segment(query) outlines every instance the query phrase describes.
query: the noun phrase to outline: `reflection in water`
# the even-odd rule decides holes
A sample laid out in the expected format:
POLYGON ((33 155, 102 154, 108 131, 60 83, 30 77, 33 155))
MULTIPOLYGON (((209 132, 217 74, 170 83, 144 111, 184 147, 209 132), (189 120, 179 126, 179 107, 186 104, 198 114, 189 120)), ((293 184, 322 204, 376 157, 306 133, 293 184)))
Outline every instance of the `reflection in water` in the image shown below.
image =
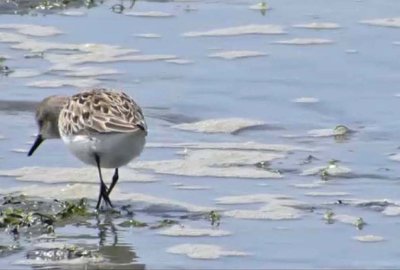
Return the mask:
POLYGON ((350 138, 350 134, 343 134, 341 135, 334 135, 334 138, 335 142, 340 143, 342 143, 348 141, 350 138))
POLYGON ((145 264, 138 264, 136 259, 139 258, 133 250, 131 246, 118 243, 118 231, 113 222, 112 213, 104 213, 104 218, 102 221, 100 215, 96 216, 96 222, 98 230, 99 244, 99 253, 109 262, 107 265, 107 269, 145 269, 145 264), (112 238, 111 242, 107 242, 107 237, 112 238))
POLYGON ((112 245, 114 246, 118 244, 118 238, 117 231, 114 224, 113 224, 111 215, 107 213, 106 214, 103 222, 101 222, 100 217, 96 215, 97 226, 99 229, 99 234, 98 232, 99 240, 99 246, 104 246, 105 241, 106 241, 107 232, 109 229, 113 237, 113 240, 112 245))
POLYGON ((119 4, 114 4, 111 8, 111 10, 115 13, 122 13, 126 8, 131 9, 133 8, 136 2, 136 0, 130 0, 130 4, 129 7, 126 7, 124 4, 125 1, 121 0, 119 4))

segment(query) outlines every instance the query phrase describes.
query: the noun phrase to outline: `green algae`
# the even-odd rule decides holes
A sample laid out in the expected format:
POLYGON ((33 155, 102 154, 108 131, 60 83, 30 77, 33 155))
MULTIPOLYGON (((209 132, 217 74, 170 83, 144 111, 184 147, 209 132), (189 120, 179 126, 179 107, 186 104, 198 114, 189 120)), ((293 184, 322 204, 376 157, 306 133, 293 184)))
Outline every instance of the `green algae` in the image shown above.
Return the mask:
MULTIPOLYGON (((38 13, 49 14, 70 9, 74 9, 82 7, 89 9, 96 7, 100 5, 104 4, 105 0, 29 0, 25 1, 13 0, 9 0, 4 3, 0 3, 0 13, 7 13, 23 15, 27 14, 32 15, 37 15, 38 13)), ((127 9, 132 9, 135 4, 136 0, 130 0, 128 4, 122 1, 121 3, 112 5, 111 11, 116 13, 120 13, 127 9)))
POLYGON ((219 227, 221 219, 221 214, 216 211, 212 210, 213 211, 210 211, 208 215, 208 219, 210 220, 211 224, 211 226, 219 227))
POLYGON ((357 218, 357 219, 354 224, 358 230, 362 230, 365 225, 368 224, 362 219, 364 218, 361 217, 357 218))
POLYGON ((173 226, 174 225, 179 224, 179 222, 175 220, 171 219, 163 219, 150 224, 150 223, 143 222, 135 219, 129 219, 127 220, 122 222, 118 224, 119 226, 124 227, 131 227, 140 228, 147 227, 150 229, 161 229, 167 227, 173 226))
POLYGON ((89 215, 88 211, 87 202, 85 199, 81 199, 76 203, 75 203, 67 201, 62 202, 62 210, 56 214, 56 216, 62 218, 62 219, 74 217, 72 216, 85 216, 89 215))
POLYGON ((0 75, 8 76, 9 74, 13 72, 13 71, 10 67, 5 64, 6 60, 6 58, 0 56, 0 75))
POLYGON ((335 213, 331 210, 327 210, 324 215, 324 218, 327 224, 333 224, 334 222, 334 217, 335 213))
POLYGON ((85 259, 93 260, 100 259, 101 255, 96 250, 92 250, 87 248, 81 247, 74 245, 69 245, 61 243, 53 242, 55 243, 48 243, 40 244, 36 245, 34 249, 27 252, 26 258, 29 260, 42 261, 50 261, 54 262, 66 260, 73 260, 87 258, 85 259))
POLYGON ((326 167, 322 168, 319 172, 320 179, 325 181, 329 180, 330 177, 335 176, 333 172, 332 174, 332 171, 335 171, 338 167, 339 160, 337 160, 333 159, 329 161, 326 167))
POLYGON ((3 197, 2 205, 0 205, 0 228, 4 228, 12 230, 16 234, 18 234, 20 229, 26 229, 30 232, 33 228, 38 229, 40 233, 54 233, 54 225, 67 222, 78 217, 90 216, 89 215, 86 199, 82 199, 77 201, 61 201, 55 200, 51 202, 35 201, 30 200, 21 195, 19 196, 7 196, 3 197))
POLYGON ((172 225, 176 225, 180 223, 179 222, 175 220, 169 219, 164 219, 160 221, 158 221, 158 223, 151 226, 149 227, 152 229, 159 229, 172 226, 172 225))
POLYGON ((148 225, 147 223, 139 221, 134 219, 129 219, 131 220, 127 220, 119 224, 118 225, 122 227, 133 227, 138 228, 147 227, 148 225))

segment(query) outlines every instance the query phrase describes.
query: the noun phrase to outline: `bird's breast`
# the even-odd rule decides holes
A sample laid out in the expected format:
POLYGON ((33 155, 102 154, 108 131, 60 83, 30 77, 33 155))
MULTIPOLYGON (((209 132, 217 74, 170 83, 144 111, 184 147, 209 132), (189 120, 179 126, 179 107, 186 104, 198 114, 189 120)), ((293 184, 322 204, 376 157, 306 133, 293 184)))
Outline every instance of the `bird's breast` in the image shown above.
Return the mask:
POLYGON ((84 135, 62 136, 63 140, 73 154, 84 163, 96 166, 95 156, 97 155, 100 159, 100 166, 104 168, 117 168, 125 165, 141 153, 145 144, 145 134, 139 130, 138 132, 128 133, 112 133, 98 134, 84 135))

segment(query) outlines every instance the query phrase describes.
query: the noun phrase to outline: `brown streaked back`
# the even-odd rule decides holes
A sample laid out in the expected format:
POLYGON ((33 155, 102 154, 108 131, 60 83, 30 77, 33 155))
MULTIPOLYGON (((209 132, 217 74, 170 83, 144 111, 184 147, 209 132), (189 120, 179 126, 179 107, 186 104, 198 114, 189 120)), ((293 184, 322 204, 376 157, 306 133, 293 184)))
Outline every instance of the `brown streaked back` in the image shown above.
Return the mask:
POLYGON ((72 135, 96 133, 128 133, 140 130, 147 133, 147 128, 141 108, 136 104, 134 100, 124 93, 105 89, 92 89, 94 90, 85 91, 72 96, 60 112, 59 123, 59 128, 61 135, 68 136, 72 135))

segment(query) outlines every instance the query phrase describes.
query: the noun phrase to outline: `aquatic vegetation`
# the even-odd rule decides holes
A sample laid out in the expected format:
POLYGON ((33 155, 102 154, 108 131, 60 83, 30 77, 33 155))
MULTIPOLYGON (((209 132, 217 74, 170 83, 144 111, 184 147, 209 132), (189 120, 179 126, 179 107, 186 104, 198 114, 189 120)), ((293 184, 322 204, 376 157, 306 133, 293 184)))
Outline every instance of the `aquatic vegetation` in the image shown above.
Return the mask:
POLYGON ((262 162, 257 162, 255 165, 256 167, 264 170, 278 175, 282 175, 282 172, 279 170, 272 168, 271 169, 271 165, 270 162, 266 161, 260 161, 262 162))
MULTIPOLYGON (((26 1, 10 0, 6 2, 13 3, 8 6, 10 8, 0 11, 6 13, 23 15, 28 14, 34 16, 40 13, 46 14, 53 13, 60 13, 60 10, 62 15, 75 16, 81 15, 82 12, 74 12, 70 13, 68 9, 74 8, 78 8, 83 7, 89 9, 96 7, 105 3, 107 1, 101 0, 32 0, 26 1)), ((118 5, 120 7, 114 7, 113 12, 120 13, 124 10, 128 9, 132 9, 135 4, 136 0, 130 0, 128 1, 117 1, 120 3, 112 5, 114 6, 118 5), (120 12, 115 12, 119 10, 123 10, 120 12), (129 2, 129 4, 125 3, 129 2)))
POLYGON ((40 3, 35 6, 31 6, 32 9, 40 10, 44 10, 57 9, 65 8, 66 5, 62 2, 54 1, 56 2, 49 0, 42 0, 40 3))
POLYGON ((260 11, 263 16, 265 15, 267 10, 270 9, 270 8, 266 1, 262 1, 254 5, 249 6, 249 9, 253 10, 257 10, 260 11))
POLYGON ((325 180, 329 180, 328 179, 329 174, 327 169, 322 169, 320 172, 320 177, 321 179, 327 181, 325 180))
POLYGON ((11 207, 3 209, 0 213, 0 227, 10 231, 14 236, 18 236, 20 229, 25 229, 30 228, 31 230, 39 228, 39 232, 46 233, 53 233, 54 231, 53 225, 56 219, 51 215, 42 214, 38 212, 28 211, 28 212, 23 209, 19 208, 11 207))
POLYGON ((256 167, 261 168, 267 168, 271 165, 270 162, 266 161, 260 161, 259 163, 258 161, 255 165, 256 167))
MULTIPOLYGON (((32 1, 29 7, 28 11, 36 10, 37 11, 44 11, 61 10, 76 6, 83 6, 87 8, 91 8, 96 6, 98 4, 96 3, 101 3, 101 1, 95 0, 42 0, 38 1, 32 1)), ((20 12, 24 11, 20 8, 20 12)))
POLYGON ((217 211, 211 210, 213 211, 210 211, 208 215, 208 219, 210 220, 211 224, 211 226, 216 226, 217 228, 220 224, 221 218, 221 213, 220 215, 217 211))
POLYGON ((30 226, 33 222, 33 216, 31 213, 25 214, 23 210, 21 209, 15 209, 10 207, 0 212, 0 227, 15 226, 30 226))
POLYGON ((319 173, 321 180, 328 180, 328 179, 330 175, 329 170, 333 170, 337 168, 337 166, 338 160, 331 160, 330 162, 329 160, 327 167, 321 169, 319 173))
MULTIPOLYGON (((30 197, 37 198, 66 200, 66 201, 75 200, 79 200, 83 198, 94 200, 98 199, 96 195, 93 191, 93 185, 89 184, 67 184, 65 185, 30 185, 17 188, 3 189, 5 193, 23 194, 30 197)), ((117 187, 112 194, 115 201, 129 201, 132 203, 136 203, 141 205, 141 209, 153 208, 154 209, 163 209, 163 211, 180 211, 200 213, 204 213, 216 209, 210 207, 198 205, 176 200, 154 196, 141 193, 123 193, 117 187)))
POLYGON ((13 72, 13 70, 12 70, 6 65, 5 64, 6 58, 4 57, 0 57, 0 75, 8 76, 9 74, 13 72))
POLYGON ((333 177, 344 177, 349 176, 352 171, 351 169, 344 166, 340 165, 338 160, 333 159, 328 162, 328 164, 324 166, 320 166, 308 169, 304 171, 300 174, 305 176, 312 175, 318 175, 321 179, 322 180, 326 181, 333 177))
POLYGON ((157 221, 159 222, 150 226, 151 229, 159 229, 172 226, 175 225, 179 225, 179 222, 175 220, 169 219, 163 219, 159 221, 157 221))
POLYGON ((55 215, 62 218, 64 218, 63 219, 72 217, 73 216, 86 216, 90 213, 88 213, 88 207, 87 202, 85 199, 81 199, 76 203, 70 203, 72 202, 65 201, 61 203, 62 210, 55 215))
POLYGON ((119 226, 127 228, 130 227, 138 228, 142 228, 146 227, 150 229, 155 230, 166 228, 173 226, 181 226, 179 221, 172 219, 165 219, 157 220, 153 222, 149 223, 148 222, 144 222, 134 219, 131 218, 118 224, 119 226))
POLYGON ((0 74, 3 75, 7 76, 9 74, 13 72, 8 66, 4 65, 0 65, 0 74))
POLYGON ((318 160, 318 158, 316 158, 316 157, 312 155, 308 155, 303 161, 301 161, 300 165, 304 165, 312 163, 314 160, 318 160))
POLYGON ((335 213, 331 210, 327 210, 324 214, 324 219, 325 219, 327 224, 331 224, 334 223, 334 217, 335 213))
POLYGON ((353 133, 355 133, 355 131, 351 129, 344 125, 337 125, 335 128, 331 129, 316 129, 308 131, 307 134, 309 136, 319 138, 328 137, 332 137, 334 138, 336 142, 342 142, 348 140, 353 133))
POLYGON ((91 8, 96 6, 99 1, 93 0, 46 0, 42 0, 40 3, 35 6, 31 6, 32 9, 41 10, 63 9, 65 9, 74 4, 79 4, 84 6, 87 8, 91 8))
MULTIPOLYGON (((35 245, 33 249, 28 251, 26 257, 26 264, 30 261, 35 261, 37 265, 37 263, 42 263, 47 262, 56 263, 61 261, 65 262, 69 261, 70 262, 79 260, 82 262, 86 261, 89 262, 99 262, 104 260, 97 250, 90 249, 60 242, 50 242, 48 243, 39 243, 35 245)), ((21 264, 22 262, 18 263, 21 264)))
POLYGON ((59 223, 64 223, 77 218, 78 217, 86 217, 90 215, 87 210, 87 203, 85 199, 82 199, 78 201, 51 201, 47 202, 41 201, 33 201, 22 195, 18 196, 9 196, 3 197, 3 203, 0 207, 0 228, 4 228, 13 232, 13 234, 18 235, 21 229, 29 233, 54 233, 54 227, 59 223))
POLYGON ((343 136, 348 134, 352 131, 349 128, 344 125, 337 125, 334 129, 334 135, 337 136, 343 136))
POLYGON ((347 127, 348 126, 342 125, 338 125, 334 128, 333 132, 334 138, 336 142, 341 142, 345 141, 350 138, 349 137, 354 131, 347 127))
POLYGON ((357 218, 357 219, 354 224, 358 230, 362 230, 365 225, 368 224, 362 219, 364 218, 361 217, 357 218))
POLYGON ((125 221, 119 224, 118 225, 122 227, 137 227, 135 228, 147 227, 148 225, 147 223, 139 221, 134 219, 130 219, 130 220, 125 221))
POLYGON ((0 245, 0 256, 7 256, 12 254, 21 250, 21 248, 19 244, 17 243, 11 243, 13 244, 3 245, 5 244, 0 245))

